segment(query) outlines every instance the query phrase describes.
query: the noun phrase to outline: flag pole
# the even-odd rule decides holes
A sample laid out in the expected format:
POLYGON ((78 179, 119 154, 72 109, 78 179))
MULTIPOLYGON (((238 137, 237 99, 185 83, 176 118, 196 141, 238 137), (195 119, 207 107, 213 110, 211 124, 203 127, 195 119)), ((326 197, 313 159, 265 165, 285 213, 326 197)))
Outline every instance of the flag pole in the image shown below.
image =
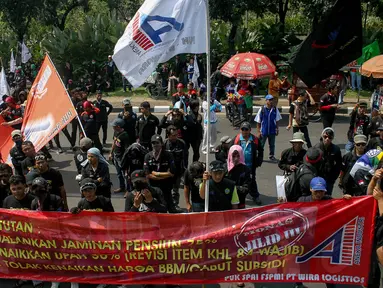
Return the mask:
MULTIPOLYGON (((206 82, 207 90, 207 120, 206 131, 207 129, 206 137, 207 135, 206 143, 207 147, 206 162, 206 171, 209 171, 209 165, 210 143, 210 114, 211 92, 211 67, 210 63, 211 59, 210 50, 210 21, 209 4, 209 0, 205 0, 206 8, 206 42, 207 70, 206 68, 207 74, 207 84, 206 82)), ((205 212, 209 212, 209 182, 207 180, 205 190, 205 212)))
MULTIPOLYGON (((74 109, 76 111, 77 119, 79 123, 79 125, 84 135, 84 137, 87 137, 85 133, 85 131, 82 124, 76 109, 76 107, 74 107, 72 100, 69 94, 67 89, 66 89, 65 85, 62 80, 60 75, 59 75, 57 70, 55 66, 48 53, 46 52, 47 57, 48 55, 49 60, 54 68, 57 74, 57 75, 65 89, 67 97, 68 97, 71 102, 74 109)), ((74 120, 73 118, 72 122, 74 120)))

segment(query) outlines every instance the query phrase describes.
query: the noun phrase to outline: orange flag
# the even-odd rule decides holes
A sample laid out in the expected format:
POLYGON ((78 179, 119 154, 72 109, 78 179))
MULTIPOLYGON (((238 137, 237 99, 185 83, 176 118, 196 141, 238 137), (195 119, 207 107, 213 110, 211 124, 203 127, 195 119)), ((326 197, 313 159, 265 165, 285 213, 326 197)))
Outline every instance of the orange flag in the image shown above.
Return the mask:
POLYGON ((25 140, 30 140, 35 146, 37 152, 44 146, 78 115, 68 93, 49 56, 47 54, 29 93, 27 103, 26 110, 24 114, 22 130, 25 140))
POLYGON ((8 126, 2 126, 1 123, 5 122, 2 116, 0 116, 0 163, 4 162, 7 163, 11 164, 11 160, 9 156, 9 153, 14 144, 11 137, 11 133, 14 129, 12 127, 8 126))

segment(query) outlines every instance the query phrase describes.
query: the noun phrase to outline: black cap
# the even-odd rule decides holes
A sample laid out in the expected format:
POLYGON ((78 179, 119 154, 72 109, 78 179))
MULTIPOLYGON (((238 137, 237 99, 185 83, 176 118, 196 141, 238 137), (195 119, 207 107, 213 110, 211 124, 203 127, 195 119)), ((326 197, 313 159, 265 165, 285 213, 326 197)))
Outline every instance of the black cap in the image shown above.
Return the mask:
POLYGON ((41 175, 35 170, 31 170, 30 172, 26 174, 25 179, 26 177, 26 184, 29 185, 30 185, 34 182, 32 181, 41 175))
POLYGON ((138 180, 145 179, 146 179, 146 175, 144 170, 134 170, 136 171, 132 172, 131 177, 131 181, 134 182, 138 180))
POLYGON ((114 127, 119 126, 117 127, 123 128, 125 126, 125 122, 124 120, 120 118, 115 118, 117 119, 114 119, 111 125, 114 127))
POLYGON ((97 187, 96 182, 91 178, 85 178, 80 181, 80 191, 82 192, 84 190, 88 189, 92 188, 90 189, 95 189, 96 191, 97 187))
POLYGON ((212 161, 209 166, 210 171, 213 172, 224 171, 226 170, 225 163, 217 160, 213 161, 212 161))
POLYGON ((251 129, 251 124, 248 122, 246 121, 242 123, 240 127, 240 129, 244 128, 249 129, 251 129))
POLYGON ((102 94, 102 92, 103 91, 99 90, 98 89, 97 94, 102 94))
POLYGON ((35 178, 32 182, 32 187, 45 187, 45 189, 48 185, 48 182, 43 178, 42 177, 39 177, 35 178))
POLYGON ((143 102, 142 102, 140 106, 141 107, 146 108, 150 108, 150 103, 147 101, 143 102))
POLYGON ((157 134, 156 134, 152 136, 151 139, 151 143, 154 142, 159 142, 163 143, 163 140, 161 136, 157 134))
POLYGON ((359 102, 358 106, 363 108, 367 108, 367 102, 363 101, 361 102, 359 102))
POLYGON ((321 150, 317 148, 312 147, 307 150, 305 159, 306 161, 307 162, 311 164, 315 164, 319 162, 322 158, 322 154, 321 150))

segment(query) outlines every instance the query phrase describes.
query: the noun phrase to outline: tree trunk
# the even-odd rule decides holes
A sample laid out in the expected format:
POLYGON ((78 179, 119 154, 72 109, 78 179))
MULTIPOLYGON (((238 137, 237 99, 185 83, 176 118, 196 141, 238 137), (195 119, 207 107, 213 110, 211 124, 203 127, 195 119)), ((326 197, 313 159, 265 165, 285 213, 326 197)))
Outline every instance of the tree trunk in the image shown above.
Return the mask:
POLYGON ((230 57, 231 56, 235 54, 236 54, 235 47, 235 38, 237 33, 238 27, 238 25, 233 23, 229 34, 228 43, 230 57))
POLYGON ((279 21, 281 25, 280 28, 280 32, 284 34, 285 32, 285 27, 286 17, 288 9, 289 0, 285 0, 285 2, 282 1, 284 0, 279 0, 279 5, 278 9, 279 21))

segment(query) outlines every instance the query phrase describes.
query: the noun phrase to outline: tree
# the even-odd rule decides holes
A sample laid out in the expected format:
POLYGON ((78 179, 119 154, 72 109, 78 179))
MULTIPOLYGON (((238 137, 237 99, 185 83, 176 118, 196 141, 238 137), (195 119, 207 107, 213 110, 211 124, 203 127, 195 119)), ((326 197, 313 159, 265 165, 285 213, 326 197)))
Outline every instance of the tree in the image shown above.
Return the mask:
POLYGON ((31 19, 38 13, 38 8, 41 4, 41 0, 0 0, 0 10, 3 14, 4 19, 5 19, 9 26, 17 36, 17 41, 22 42, 25 35, 28 29, 31 19))
POLYGON ((132 19, 136 12, 140 7, 143 3, 143 0, 106 0, 111 11, 115 10, 118 14, 118 18, 127 22, 128 22, 132 19))
POLYGON ((88 10, 89 0, 72 0, 68 1, 64 0, 43 0, 43 4, 40 9, 40 16, 44 23, 48 25, 52 25, 58 28, 62 31, 64 31, 66 21, 68 16, 74 9, 79 8, 83 8, 84 10, 88 10))
POLYGON ((236 53, 235 48, 235 40, 238 30, 238 29, 242 22, 242 18, 245 14, 245 12, 251 10, 251 7, 255 7, 252 5, 253 1, 249 0, 209 0, 210 10, 215 13, 210 13, 211 18, 224 21, 230 23, 231 27, 229 33, 228 42, 228 46, 229 54, 232 55, 236 53))

